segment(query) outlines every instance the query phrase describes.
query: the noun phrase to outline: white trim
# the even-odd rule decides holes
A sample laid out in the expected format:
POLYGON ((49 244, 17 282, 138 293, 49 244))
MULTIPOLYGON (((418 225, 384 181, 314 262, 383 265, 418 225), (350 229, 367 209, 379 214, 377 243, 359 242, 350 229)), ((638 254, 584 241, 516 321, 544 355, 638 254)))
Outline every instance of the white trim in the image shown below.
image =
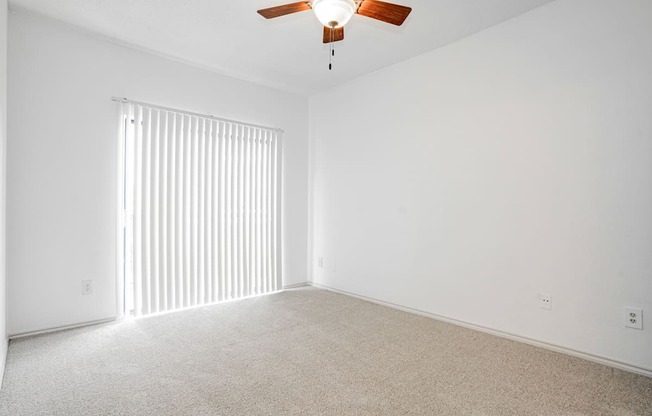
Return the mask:
POLYGON ((8 352, 8 338, 7 340, 6 338, 1 341, 5 343, 5 353, 0 356, 0 390, 2 387, 6 365, 6 360, 8 352))
MULTIPOLYGON (((216 306, 227 303, 236 302, 244 300, 248 300, 281 293, 282 290, 261 294, 257 294, 249 296, 198 305, 194 305, 183 308, 159 312, 135 317, 125 316, 122 318, 113 317, 99 320, 89 321, 63 326, 33 331, 28 331, 9 335, 9 340, 14 339, 57 332, 70 329, 122 321, 130 319, 142 319, 196 309, 204 307, 216 306)), ((295 285, 284 286, 283 290, 308 286, 308 283, 300 283, 295 285)))
POLYGON ((652 378, 652 369, 645 368, 629 363, 624 362, 610 358, 580 351, 567 347, 549 343, 502 331, 463 321, 387 302, 357 294, 333 288, 309 281, 308 285, 315 287, 366 301, 398 310, 426 317, 459 326, 496 336, 524 343, 530 345, 561 353, 583 359, 652 378))
POLYGON ((112 317, 103 319, 83 322, 75 324, 68 325, 51 328, 40 330, 22 332, 8 335, 10 340, 22 338, 32 336, 45 334, 50 333, 57 332, 70 329, 74 329, 87 326, 103 324, 118 321, 117 317, 112 317))
POLYGON ((310 283, 308 282, 304 282, 300 283, 292 284, 288 285, 284 285, 282 288, 282 290, 288 290, 310 286, 310 283))

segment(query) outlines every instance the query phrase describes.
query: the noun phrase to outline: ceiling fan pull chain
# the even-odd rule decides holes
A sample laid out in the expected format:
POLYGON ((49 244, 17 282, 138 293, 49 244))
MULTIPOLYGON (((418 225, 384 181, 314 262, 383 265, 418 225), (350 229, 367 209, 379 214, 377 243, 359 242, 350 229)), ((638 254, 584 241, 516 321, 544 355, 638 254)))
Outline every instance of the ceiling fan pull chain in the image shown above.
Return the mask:
POLYGON ((334 35, 334 29, 331 25, 331 30, 330 34, 331 36, 330 43, 329 66, 329 70, 332 70, 332 58, 334 55, 333 37, 334 35))
MULTIPOLYGON (((332 70, 332 54, 329 54, 329 70, 332 70)), ((332 42, 330 45, 331 51, 332 49, 332 42)))

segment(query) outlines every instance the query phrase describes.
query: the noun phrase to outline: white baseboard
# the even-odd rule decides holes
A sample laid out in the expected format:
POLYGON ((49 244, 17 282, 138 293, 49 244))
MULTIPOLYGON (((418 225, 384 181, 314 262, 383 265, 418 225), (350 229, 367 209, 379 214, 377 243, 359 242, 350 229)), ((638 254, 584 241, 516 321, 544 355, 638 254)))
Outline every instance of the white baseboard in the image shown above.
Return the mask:
POLYGON ((283 290, 293 289, 298 288, 305 287, 311 285, 307 282, 301 282, 303 283, 298 283, 289 285, 285 285, 283 286, 283 290))
MULTIPOLYGON (((89 321, 69 325, 50 328, 39 330, 33 330, 10 334, 8 339, 14 339, 50 333, 76 328, 113 322, 120 320, 119 318, 115 317, 108 318, 99 320, 89 321)), ((261 295, 254 295, 241 298, 224 301, 191 306, 189 307, 156 313, 149 314, 145 316, 138 317, 138 319, 146 318, 193 309, 214 305, 230 302, 238 301, 278 293, 279 291, 263 294, 261 295)), ((298 288, 308 286, 308 282, 304 282, 295 284, 283 286, 283 290, 298 288)))
POLYGON ((75 324, 33 331, 28 331, 9 335, 9 339, 16 339, 31 336, 38 335, 55 332, 88 326, 101 324, 108 323, 116 321, 115 317, 110 318, 102 319, 101 320, 89 321, 75 324))
POLYGON ((5 339, 0 342, 4 342, 5 344, 4 354, 1 354, 0 359, 0 388, 1 390, 2 386, 4 375, 8 350, 8 339, 5 339))
POLYGON ((636 365, 597 355, 580 351, 567 347, 553 344, 505 332, 463 321, 415 309, 391 303, 349 292, 310 282, 307 284, 318 288, 349 296, 384 306, 410 313, 434 319, 455 325, 501 337, 572 356, 612 367, 650 377, 652 377, 652 369, 644 368, 636 365))

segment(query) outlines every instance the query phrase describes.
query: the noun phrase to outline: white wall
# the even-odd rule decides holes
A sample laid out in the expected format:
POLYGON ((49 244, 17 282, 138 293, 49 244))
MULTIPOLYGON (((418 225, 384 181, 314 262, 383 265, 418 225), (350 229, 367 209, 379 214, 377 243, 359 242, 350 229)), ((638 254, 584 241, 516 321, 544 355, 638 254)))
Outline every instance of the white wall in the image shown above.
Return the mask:
POLYGON ((284 234, 285 238, 284 285, 305 282, 307 273, 308 99, 188 66, 107 42, 59 23, 20 12, 11 12, 9 18, 8 232, 8 332, 14 334, 115 317, 115 240, 117 104, 110 100, 111 96, 125 97, 284 129, 284 234), (93 296, 81 296, 81 282, 85 279, 93 279, 93 296))
POLYGON ((559 0, 454 44, 366 76, 310 98, 313 213, 313 279, 315 283, 447 317, 621 361, 652 371, 652 2, 645 0, 559 0), (627 305, 644 308, 646 330, 624 329, 622 307, 627 305), (552 294, 552 311, 537 308, 538 292, 552 294), (325 257, 324 269, 317 266, 316 258, 325 257))
POLYGON ((0 385, 1 387, 3 377, 8 343, 6 333, 6 288, 5 269, 6 265, 5 258, 5 197, 6 183, 5 179, 6 167, 5 159, 6 141, 6 124, 5 122, 7 114, 6 110, 7 98, 7 21, 8 7, 7 0, 0 0, 0 385))

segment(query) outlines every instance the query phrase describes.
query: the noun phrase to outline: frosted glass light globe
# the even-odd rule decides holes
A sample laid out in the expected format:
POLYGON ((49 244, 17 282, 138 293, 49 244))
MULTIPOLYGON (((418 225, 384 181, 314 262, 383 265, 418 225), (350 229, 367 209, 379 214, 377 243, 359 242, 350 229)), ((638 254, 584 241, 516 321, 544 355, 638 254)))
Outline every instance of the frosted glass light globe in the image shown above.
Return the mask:
POLYGON ((349 20, 355 12, 357 7, 354 0, 313 0, 312 5, 314 11, 319 21, 325 26, 338 28, 344 26, 349 20))

